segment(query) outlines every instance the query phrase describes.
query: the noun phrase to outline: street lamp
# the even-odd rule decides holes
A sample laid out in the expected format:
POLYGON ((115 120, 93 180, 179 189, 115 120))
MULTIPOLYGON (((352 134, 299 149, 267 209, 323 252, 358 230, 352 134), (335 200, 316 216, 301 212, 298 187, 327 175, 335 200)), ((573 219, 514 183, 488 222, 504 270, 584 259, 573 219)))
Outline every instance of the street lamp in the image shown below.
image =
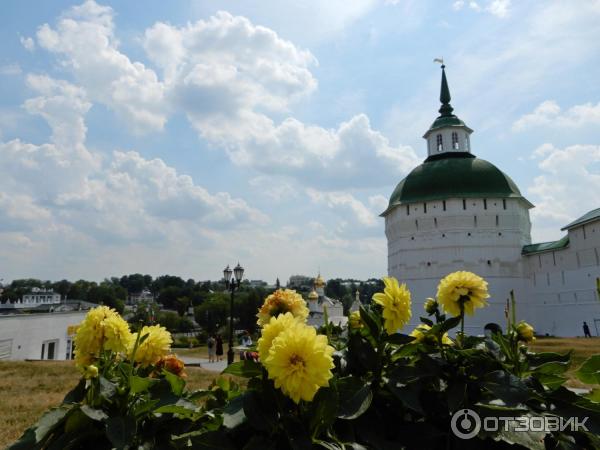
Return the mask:
POLYGON ((243 277, 244 269, 238 262, 237 266, 232 270, 228 265, 223 272, 226 287, 230 292, 230 312, 229 335, 229 346, 227 354, 228 362, 228 366, 234 362, 233 337, 233 317, 234 295, 235 290, 239 288, 243 277))

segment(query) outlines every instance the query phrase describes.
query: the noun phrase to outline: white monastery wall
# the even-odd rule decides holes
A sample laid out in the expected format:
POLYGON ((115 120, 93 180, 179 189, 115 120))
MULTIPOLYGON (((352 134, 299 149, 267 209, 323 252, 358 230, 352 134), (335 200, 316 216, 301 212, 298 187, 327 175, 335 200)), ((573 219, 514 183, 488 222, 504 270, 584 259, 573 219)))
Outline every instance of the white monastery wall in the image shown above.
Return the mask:
POLYGON ((70 312, 66 313, 30 314, 0 316, 0 359, 20 360, 29 359, 52 359, 61 360, 70 359, 75 327, 84 319, 86 312, 70 312))

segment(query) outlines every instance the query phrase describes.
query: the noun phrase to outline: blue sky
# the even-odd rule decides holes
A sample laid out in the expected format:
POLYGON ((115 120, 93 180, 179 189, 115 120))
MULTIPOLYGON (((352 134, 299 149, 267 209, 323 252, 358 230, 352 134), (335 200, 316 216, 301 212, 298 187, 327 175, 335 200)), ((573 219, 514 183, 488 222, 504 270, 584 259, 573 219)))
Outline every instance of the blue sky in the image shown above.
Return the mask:
POLYGON ((561 238, 560 227, 600 204, 600 62, 600 2, 482 0, 474 1, 261 1, 34 2, 4 1, 0 37, 0 278, 95 279, 132 272, 169 273, 200 279, 217 279, 223 266, 241 261, 251 279, 284 280, 295 273, 364 278, 386 274, 386 246, 381 212, 396 184, 426 156, 422 135, 437 115, 440 71, 432 58, 445 57, 455 113, 474 129, 472 151, 509 174, 532 203, 533 241, 561 238))

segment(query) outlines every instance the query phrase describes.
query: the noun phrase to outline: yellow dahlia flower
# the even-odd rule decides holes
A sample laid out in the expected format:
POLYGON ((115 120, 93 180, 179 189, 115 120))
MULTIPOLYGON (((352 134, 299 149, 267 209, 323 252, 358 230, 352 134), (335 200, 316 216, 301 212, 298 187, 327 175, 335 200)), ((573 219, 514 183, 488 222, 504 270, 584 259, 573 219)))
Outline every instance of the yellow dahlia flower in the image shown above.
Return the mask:
MULTIPOLYGON (((170 351, 170 346, 172 342, 171 334, 163 327, 159 325, 154 325, 152 326, 144 326, 141 331, 140 339, 147 334, 148 336, 138 347, 134 356, 134 360, 144 366, 155 364, 163 357, 167 355, 170 351)), ((133 346, 135 341, 133 341, 131 345, 133 346)))
POLYGON ((279 315, 276 317, 271 317, 269 322, 262 328, 261 335, 258 341, 257 346, 259 356, 262 361, 266 360, 269 355, 269 351, 273 341, 283 331, 298 325, 305 325, 299 319, 295 317, 289 312, 279 315))
POLYGON ((90 310, 85 317, 78 329, 74 339, 76 364, 80 367, 90 365, 94 360, 98 358, 103 346, 105 339, 105 330, 104 321, 108 318, 118 317, 118 313, 114 310, 105 306, 100 306, 90 310))
POLYGON ((475 309, 487 306, 488 290, 488 283, 482 278, 472 272, 464 271, 458 271, 448 275, 441 280, 438 286, 437 295, 437 299, 446 311, 454 316, 460 316, 461 312, 460 304, 463 303, 465 313, 469 315, 473 315, 475 309))
POLYGON ((113 351, 114 353, 126 352, 131 345, 132 341, 134 338, 127 323, 120 315, 108 316, 102 323, 104 328, 104 335, 105 341, 103 347, 104 349, 113 351))
POLYGON ((534 328, 526 322, 522 321, 517 324, 516 329, 519 340, 526 342, 530 342, 535 340, 534 333, 534 328))
POLYGON ((294 290, 284 289, 279 289, 266 298, 257 315, 258 319, 257 323, 261 327, 269 323, 271 317, 275 317, 286 312, 290 312, 293 316, 301 319, 304 321, 308 317, 309 311, 304 300, 301 295, 294 290))
POLYGON ((332 355, 334 351, 333 347, 329 346, 326 335, 317 335, 315 328, 302 324, 297 324, 283 331, 274 339, 267 358, 263 362, 270 379, 274 380, 275 387, 280 389, 297 404, 301 400, 312 401, 319 388, 323 386, 328 386, 328 381, 333 375, 331 370, 334 366, 332 355))
POLYGON ((358 329, 362 328, 364 325, 361 318, 360 313, 359 311, 355 311, 351 313, 350 313, 348 321, 349 327, 351 329, 357 330, 358 329))
MULTIPOLYGON (((421 342, 426 343, 431 345, 436 343, 436 339, 433 335, 427 336, 426 334, 432 327, 426 324, 419 324, 410 334, 410 336, 415 337, 415 342, 421 342)), ((446 345, 453 345, 453 341, 449 338, 446 332, 442 337, 442 343, 446 345)))
POLYGON ((384 326, 388 334, 392 334, 403 327, 411 318, 411 295, 405 284, 399 285, 397 279, 393 277, 383 277, 385 288, 383 293, 375 293, 372 298, 377 303, 383 306, 383 318, 385 319, 384 326))

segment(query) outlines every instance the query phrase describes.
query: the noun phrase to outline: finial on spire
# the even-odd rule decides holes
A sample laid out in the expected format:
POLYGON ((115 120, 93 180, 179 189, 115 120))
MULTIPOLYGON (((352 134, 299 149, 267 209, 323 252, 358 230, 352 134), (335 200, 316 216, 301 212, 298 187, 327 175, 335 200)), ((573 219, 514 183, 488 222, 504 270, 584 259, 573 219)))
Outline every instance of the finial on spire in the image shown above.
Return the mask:
POLYGON ((442 105, 439 110, 441 116, 452 116, 453 108, 450 104, 451 97, 446 77, 445 71, 445 67, 443 59, 435 58, 434 62, 441 62, 442 75, 440 95, 440 101, 442 105))

